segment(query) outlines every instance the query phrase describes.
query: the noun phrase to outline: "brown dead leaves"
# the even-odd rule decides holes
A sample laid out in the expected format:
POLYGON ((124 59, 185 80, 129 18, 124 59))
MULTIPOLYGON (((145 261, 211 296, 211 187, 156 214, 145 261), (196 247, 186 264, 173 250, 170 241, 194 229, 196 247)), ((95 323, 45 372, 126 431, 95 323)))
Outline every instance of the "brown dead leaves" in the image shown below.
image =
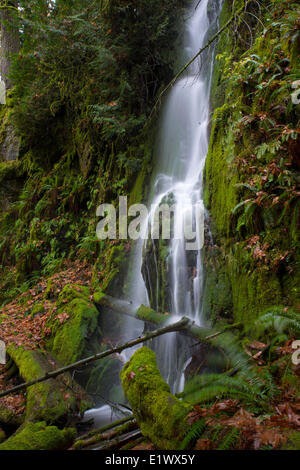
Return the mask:
MULTIPOLYGON (((51 315, 57 311, 55 303, 59 294, 67 284, 72 284, 89 285, 92 273, 88 264, 79 261, 73 262, 67 261, 65 264, 65 269, 51 277, 52 285, 50 294, 47 299, 45 295, 47 287, 47 279, 41 279, 38 285, 19 296, 19 297, 5 306, 0 311, 0 337, 7 345, 12 343, 29 349, 44 348, 43 336, 51 334, 50 329, 45 326, 48 319, 51 315), (40 304, 44 307, 39 314, 31 315, 32 307, 36 304, 40 304)), ((12 411, 16 414, 22 414, 24 410, 25 402, 23 394, 15 394, 0 399, 0 406, 4 406, 12 411)), ((10 386, 14 385, 13 381, 7 382, 5 367, 0 368, 0 390, 3 390, 10 386)), ((61 324, 68 320, 69 316, 66 312, 62 312, 57 318, 61 324)))
MULTIPOLYGON (((238 400, 229 399, 214 404, 211 408, 202 408, 195 406, 193 411, 188 416, 188 423, 191 425, 204 417, 208 428, 214 429, 218 426, 222 426, 225 430, 234 427, 240 430, 241 438, 239 445, 239 449, 250 449, 257 450, 264 446, 271 446, 275 449, 280 447, 287 439, 287 434, 290 430, 295 429, 300 430, 300 401, 290 403, 286 402, 277 404, 274 408, 275 415, 267 416, 261 416, 257 417, 251 412, 247 410, 240 404, 238 400)), ((209 450, 214 448, 213 442, 208 439, 198 439, 195 450, 209 450)))
MULTIPOLYGON (((55 304, 58 295, 67 284, 74 284, 89 285, 92 273, 88 264, 77 261, 75 262, 66 262, 64 270, 54 275, 50 278, 51 282, 51 291, 46 299, 45 293, 47 288, 47 280, 42 278, 38 285, 24 293, 15 300, 3 307, 0 312, 1 329, 0 336, 3 341, 7 344, 11 343, 31 349, 44 346, 42 337, 50 334, 50 330, 45 326, 49 317, 58 310, 55 304), (32 316, 31 313, 32 307, 36 304, 41 304, 43 308, 42 312, 32 316)), ((68 313, 64 312, 57 316, 58 320, 62 324, 69 319, 68 313)))

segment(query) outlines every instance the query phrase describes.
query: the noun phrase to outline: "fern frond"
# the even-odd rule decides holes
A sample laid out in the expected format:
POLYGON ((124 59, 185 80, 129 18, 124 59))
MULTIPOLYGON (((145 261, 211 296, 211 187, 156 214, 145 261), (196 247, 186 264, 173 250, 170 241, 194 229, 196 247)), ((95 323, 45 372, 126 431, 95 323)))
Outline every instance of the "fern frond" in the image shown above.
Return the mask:
POLYGON ((261 335, 266 335, 273 336, 275 332, 281 334, 287 332, 291 335, 300 335, 300 315, 292 310, 285 311, 282 307, 278 307, 270 310, 261 316, 259 318, 256 323, 257 329, 261 335))
POLYGON ((234 427, 233 426, 226 435, 225 437, 219 445, 218 444, 217 450, 227 450, 232 449, 237 442, 240 438, 240 432, 238 428, 234 427))
POLYGON ((204 418, 201 418, 200 420, 192 424, 191 428, 189 430, 184 438, 180 447, 180 450, 185 450, 188 446, 202 435, 206 428, 206 422, 204 418))

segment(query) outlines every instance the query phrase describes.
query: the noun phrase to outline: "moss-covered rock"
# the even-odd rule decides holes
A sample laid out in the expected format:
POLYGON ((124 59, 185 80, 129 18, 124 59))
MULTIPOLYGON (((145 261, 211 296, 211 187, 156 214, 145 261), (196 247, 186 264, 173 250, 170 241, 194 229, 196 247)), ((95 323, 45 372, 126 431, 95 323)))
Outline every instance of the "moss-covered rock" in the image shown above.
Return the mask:
POLYGON ((67 285, 60 294, 57 304, 58 310, 52 316, 48 322, 47 326, 51 331, 50 337, 47 341, 47 347, 60 362, 64 365, 70 364, 84 357, 90 350, 90 344, 91 338, 97 329, 99 312, 90 298, 90 292, 88 287, 67 285))
POLYGON ((68 449, 72 444, 76 436, 76 430, 72 428, 69 428, 61 430, 54 426, 47 426, 46 422, 40 422, 36 423, 27 423, 16 433, 0 445, 0 450, 4 451, 5 450, 60 450, 68 449))
POLYGON ((16 133, 16 131, 10 119, 10 115, 11 111, 9 107, 1 105, 0 116, 0 122, 1 120, 0 129, 0 161, 16 161, 19 155, 20 140, 16 133))
POLYGON ((122 385, 142 432, 144 436, 149 438, 155 445, 158 449, 178 449, 188 426, 187 421, 187 416, 191 408, 172 395, 169 387, 162 378, 158 369, 154 352, 146 347, 142 347, 133 355, 128 363, 124 367, 121 373, 122 385))

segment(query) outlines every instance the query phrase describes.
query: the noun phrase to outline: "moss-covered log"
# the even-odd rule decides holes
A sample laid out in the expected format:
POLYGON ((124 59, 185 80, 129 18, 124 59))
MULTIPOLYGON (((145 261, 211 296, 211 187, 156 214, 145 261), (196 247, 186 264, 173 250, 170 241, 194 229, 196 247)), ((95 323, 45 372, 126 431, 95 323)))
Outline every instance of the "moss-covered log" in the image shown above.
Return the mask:
POLYGON ((110 441, 125 434, 138 428, 138 426, 135 420, 130 421, 125 423, 124 424, 106 432, 100 432, 95 434, 89 438, 85 439, 77 440, 74 445, 74 449, 79 450, 85 448, 90 448, 96 444, 105 441, 110 441))
MULTIPOLYGON (((26 404, 26 421, 44 421, 48 424, 54 424, 65 425, 71 417, 77 416, 80 410, 80 406, 85 409, 88 402, 84 400, 85 394, 83 390, 74 382, 69 374, 64 374, 56 379, 50 379, 45 382, 36 384, 28 389, 26 404), (82 398, 82 404, 80 399, 78 398, 82 398)), ((40 376, 49 373, 59 363, 48 353, 43 353, 39 351, 30 351, 13 345, 9 345, 6 350, 18 367, 21 377, 27 381, 35 379, 40 376)))
MULTIPOLYGON (((239 323, 231 324, 217 328, 205 328, 198 325, 191 321, 187 327, 181 330, 180 334, 188 335, 199 342, 206 343, 210 347, 213 354, 218 357, 218 363, 223 371, 231 369, 239 369, 249 363, 249 359, 242 347, 237 336, 230 331, 240 326, 239 323)), ((127 301, 114 298, 108 295, 103 295, 93 299, 99 308, 103 308, 110 312, 127 315, 145 322, 151 325, 156 325, 163 326, 171 321, 171 315, 163 315, 148 307, 142 305, 137 308, 127 301)))
POLYGON ((133 355, 128 363, 126 363, 121 373, 122 385, 143 435, 151 440, 158 449, 178 449, 185 433, 188 428, 187 416, 191 409, 189 405, 185 404, 170 393, 170 388, 162 378, 156 363, 155 353, 146 347, 142 347, 133 355))

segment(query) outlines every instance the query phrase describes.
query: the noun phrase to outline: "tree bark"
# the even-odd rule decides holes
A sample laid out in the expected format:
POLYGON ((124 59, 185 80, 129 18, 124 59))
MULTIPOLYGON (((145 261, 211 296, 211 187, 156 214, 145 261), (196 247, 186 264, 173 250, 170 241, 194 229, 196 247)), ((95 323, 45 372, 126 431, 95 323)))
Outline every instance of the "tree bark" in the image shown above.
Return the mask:
POLYGON ((19 30, 17 24, 15 20, 15 9, 18 5, 18 0, 12 0, 4 3, 2 0, 1 4, 5 3, 1 9, 1 74, 1 78, 5 83, 7 89, 11 88, 11 83, 8 76, 10 72, 11 58, 11 54, 17 53, 20 48, 20 43, 19 30), (5 8, 6 4, 9 7, 5 8))

